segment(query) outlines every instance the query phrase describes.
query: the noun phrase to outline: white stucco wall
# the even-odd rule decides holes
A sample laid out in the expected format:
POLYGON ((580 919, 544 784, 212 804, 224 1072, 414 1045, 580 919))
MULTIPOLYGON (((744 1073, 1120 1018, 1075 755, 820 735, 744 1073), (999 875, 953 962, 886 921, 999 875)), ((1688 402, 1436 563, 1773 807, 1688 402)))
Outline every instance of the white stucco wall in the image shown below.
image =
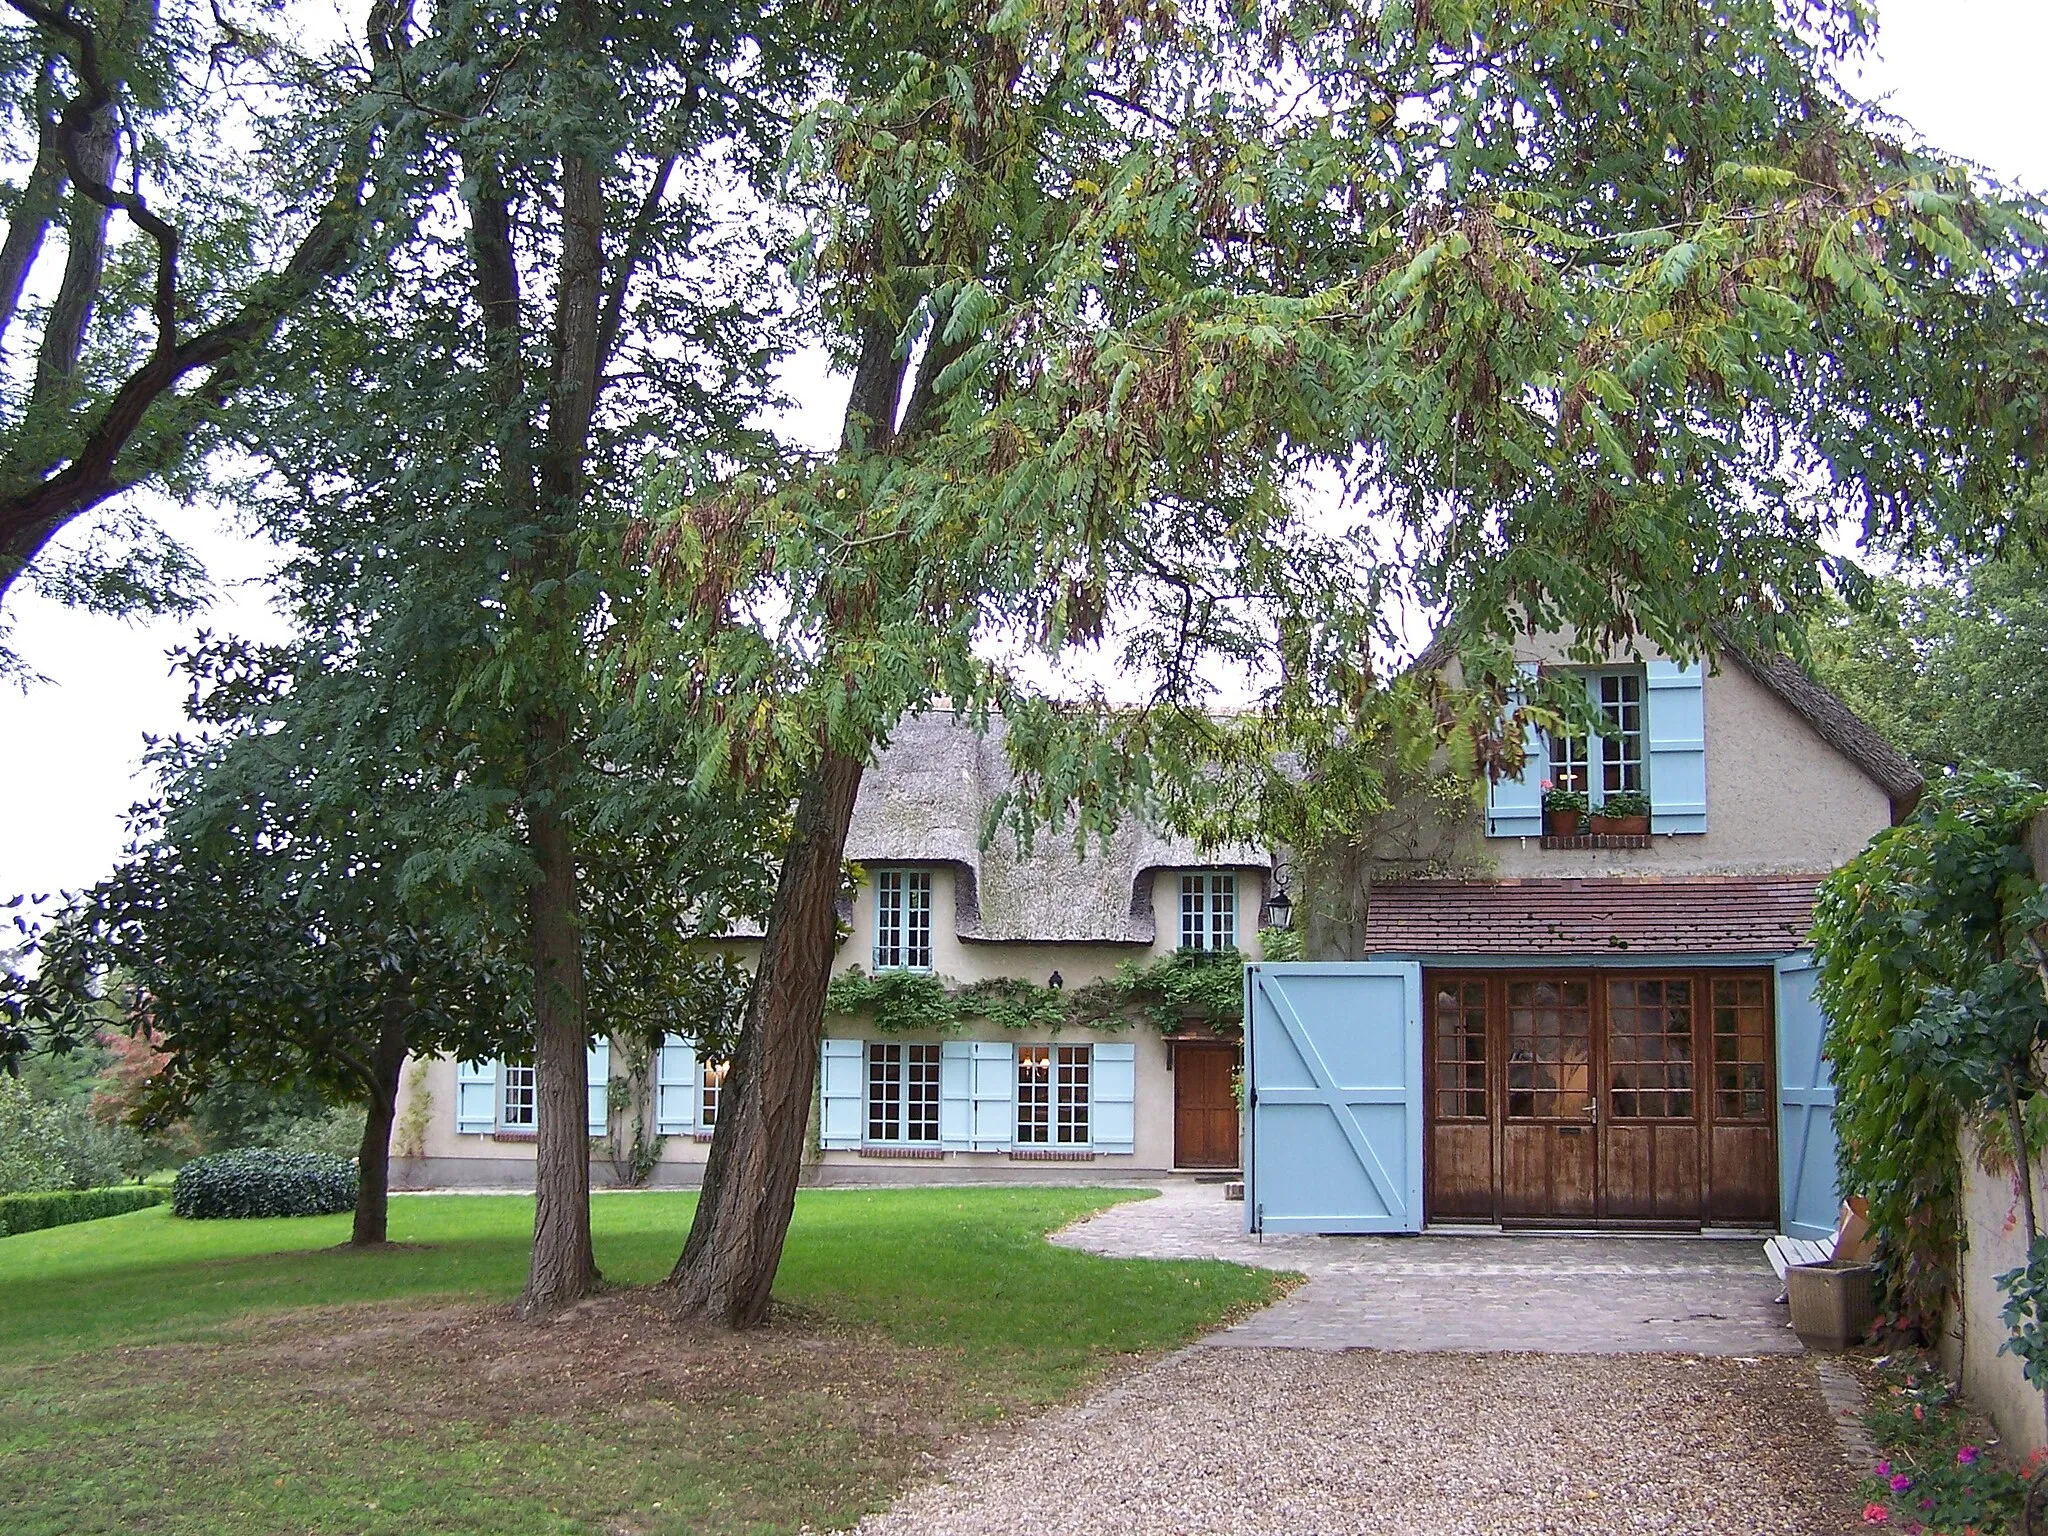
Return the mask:
MULTIPOLYGON (((2008 1453, 2019 1460, 2048 1442, 2048 1420, 2040 1390, 2027 1383, 2017 1357, 1998 1353, 2007 1335, 2001 1316, 2004 1299, 1995 1284, 1996 1276, 2024 1264, 2026 1248, 2016 1175, 2010 1168, 2004 1174, 1990 1174, 1978 1163, 1976 1138, 1966 1128, 1961 1137, 1963 1241, 1956 1299, 1940 1341, 1943 1363, 1968 1396, 1995 1421, 2008 1453)), ((2037 1163, 2034 1176, 2037 1196, 2048 1196, 2048 1164, 2037 1163)))
MULTIPOLYGON (((1836 869, 1892 821, 1888 795, 1776 696, 1731 660, 1723 662, 1703 680, 1708 829, 1704 834, 1656 836, 1647 850, 1544 850, 1539 838, 1482 838, 1478 846, 1500 876, 1510 878, 1731 874, 1816 873, 1836 869)), ((1564 661, 1562 643, 1530 642, 1521 659, 1557 663, 1564 661)))
MULTIPOLYGON (((909 1178, 1022 1179, 1069 1182, 1139 1176, 1172 1168, 1174 1155, 1173 1086, 1165 1044, 1146 1022, 1118 1035, 1081 1031, 1062 1036, 1067 1042, 1118 1039, 1136 1044, 1135 1150, 1129 1154, 1099 1154, 1086 1163, 1014 1161, 1005 1153, 946 1153, 941 1160, 879 1158, 841 1149, 822 1153, 812 1164, 816 1180, 909 1178)), ((1045 944, 962 940, 955 931, 954 869, 933 869, 933 971, 958 983, 1012 976, 1043 985, 1056 970, 1068 988, 1105 978, 1123 961, 1156 959, 1173 953, 1178 941, 1179 870, 1159 870, 1152 877, 1157 936, 1152 944, 1045 944)), ((393 1164, 399 1187, 480 1186, 531 1187, 534 1143, 456 1131, 456 1066, 451 1058, 432 1058, 421 1075, 408 1063, 397 1111, 401 1128, 422 1090, 428 1099, 420 1157, 393 1164)), ((850 933, 835 959, 834 974, 871 965, 876 927, 873 893, 865 883, 856 898, 850 933)), ((698 1183, 709 1142, 682 1135, 665 1139, 653 1184, 698 1183)), ((1256 958, 1261 874, 1254 870, 1239 871, 1238 943, 1248 957, 1256 958)), ((1018 1034, 984 1025, 968 1029, 963 1037, 1002 1040, 1021 1045, 1045 1043, 1045 1037, 1018 1034)), ((830 1019, 825 1033, 840 1038, 869 1038, 857 1020, 830 1019)), ((608 1157, 593 1158, 593 1182, 613 1181, 608 1157)), ((731 947, 750 960, 759 942, 738 941, 731 947)), ((914 1042, 939 1036, 896 1034, 889 1039, 914 1042)))

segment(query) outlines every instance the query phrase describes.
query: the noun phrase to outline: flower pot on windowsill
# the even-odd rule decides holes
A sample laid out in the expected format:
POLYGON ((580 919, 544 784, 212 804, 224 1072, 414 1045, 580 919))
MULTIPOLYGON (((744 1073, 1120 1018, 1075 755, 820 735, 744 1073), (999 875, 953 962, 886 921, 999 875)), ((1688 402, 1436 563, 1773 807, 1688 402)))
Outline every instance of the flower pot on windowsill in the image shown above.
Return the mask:
POLYGON ((1546 835, 1554 839, 1575 839, 1582 834, 1582 814, 1575 810, 1549 810, 1544 813, 1546 835))
POLYGON ((1650 818, 1646 815, 1620 816, 1606 816, 1596 813, 1591 818, 1591 832, 1597 836, 1646 836, 1649 832, 1650 818))

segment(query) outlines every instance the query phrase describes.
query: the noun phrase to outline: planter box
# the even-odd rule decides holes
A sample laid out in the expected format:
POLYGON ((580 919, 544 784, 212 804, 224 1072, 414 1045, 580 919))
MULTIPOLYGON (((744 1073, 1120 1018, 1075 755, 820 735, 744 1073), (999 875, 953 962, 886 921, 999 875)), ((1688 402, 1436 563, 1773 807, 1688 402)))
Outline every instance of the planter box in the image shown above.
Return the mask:
POLYGON ((1553 811, 1544 812, 1545 832, 1548 837, 1559 839, 1576 839, 1582 832, 1582 815, 1576 811, 1553 811))
POLYGON ((1648 816, 1608 817, 1595 813, 1591 819, 1591 832, 1597 836, 1646 836, 1650 829, 1648 816))
POLYGON ((1821 1264, 1791 1266, 1787 1272, 1787 1288, 1793 1328, 1807 1349, 1822 1352, 1840 1352, 1864 1341, 1875 1318, 1875 1265, 1831 1261, 1821 1264))

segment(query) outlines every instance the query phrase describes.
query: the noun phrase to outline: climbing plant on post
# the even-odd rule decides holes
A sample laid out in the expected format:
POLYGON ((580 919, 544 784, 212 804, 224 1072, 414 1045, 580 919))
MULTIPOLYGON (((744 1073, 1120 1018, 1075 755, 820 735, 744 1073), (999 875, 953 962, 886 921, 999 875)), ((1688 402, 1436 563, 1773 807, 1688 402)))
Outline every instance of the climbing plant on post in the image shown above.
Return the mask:
POLYGON ((2037 970, 2031 935, 2048 915, 2023 837, 2048 796, 2023 776, 1982 770, 1931 784, 1918 808, 1823 884, 1812 939, 1838 1095, 1836 1120, 1843 1187, 1867 1196, 1894 1304, 1905 1316, 1933 1319, 1951 1292, 1956 1238, 1957 1128, 1965 1116, 1989 1117, 2010 1137, 2030 1257, 2028 1265, 1999 1278, 2009 1295, 2022 1283, 2041 1291, 2048 1272, 2025 1124, 2027 1103, 2045 1089, 2037 1054, 2048 1039, 2048 983, 2037 970))

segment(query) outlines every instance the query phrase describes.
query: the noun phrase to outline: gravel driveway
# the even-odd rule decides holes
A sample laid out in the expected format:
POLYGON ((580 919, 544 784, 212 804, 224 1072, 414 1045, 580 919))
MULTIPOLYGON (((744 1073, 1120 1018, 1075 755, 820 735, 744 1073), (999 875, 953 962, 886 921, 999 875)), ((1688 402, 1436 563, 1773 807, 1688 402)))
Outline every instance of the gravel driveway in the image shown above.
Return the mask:
POLYGON ((1240 1233, 1242 1206, 1225 1206, 1215 1186, 1177 1184, 1157 1200, 1118 1206, 1055 1236, 1064 1245, 1127 1257, 1217 1257, 1306 1272, 1311 1282, 1285 1301, 1008 1438, 966 1451, 946 1476, 857 1527, 862 1536, 1264 1536, 1472 1536, 1629 1532, 1808 1536, 1862 1530, 1854 1482, 1812 1361, 1798 1354, 1758 1245, 1713 1241, 1535 1238, 1282 1238, 1257 1246, 1240 1233))
POLYGON ((1042 1420, 1014 1440, 959 1462, 946 1480, 915 1491, 857 1528, 862 1536, 1166 1536, 1501 1536, 1505 1533, 1663 1532, 1691 1536, 1814 1536, 1860 1529, 1846 1468, 1808 1362, 1796 1358, 1528 1355, 1194 1348, 1126 1379, 1084 1406, 1042 1420))

